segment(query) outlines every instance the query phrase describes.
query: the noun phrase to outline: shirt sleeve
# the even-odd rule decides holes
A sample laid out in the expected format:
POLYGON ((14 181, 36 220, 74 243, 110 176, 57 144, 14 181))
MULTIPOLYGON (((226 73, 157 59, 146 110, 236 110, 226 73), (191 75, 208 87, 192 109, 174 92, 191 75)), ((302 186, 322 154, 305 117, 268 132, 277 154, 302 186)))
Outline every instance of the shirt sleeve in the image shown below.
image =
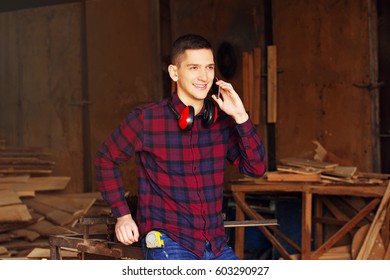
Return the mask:
POLYGON ((250 176, 261 176, 265 173, 267 165, 265 147, 250 119, 247 120, 247 121, 241 124, 236 125, 235 130, 236 137, 231 137, 231 142, 229 146, 228 155, 228 159, 234 166, 238 167, 240 173, 250 176))
POLYGON ((94 162, 96 175, 96 181, 103 198, 110 206, 115 217, 120 217, 130 213, 130 211, 125 196, 125 191, 119 166, 120 164, 129 160, 134 154, 134 153, 142 148, 143 122, 143 115, 141 110, 135 110, 129 114, 111 134, 101 145, 98 149, 94 162))

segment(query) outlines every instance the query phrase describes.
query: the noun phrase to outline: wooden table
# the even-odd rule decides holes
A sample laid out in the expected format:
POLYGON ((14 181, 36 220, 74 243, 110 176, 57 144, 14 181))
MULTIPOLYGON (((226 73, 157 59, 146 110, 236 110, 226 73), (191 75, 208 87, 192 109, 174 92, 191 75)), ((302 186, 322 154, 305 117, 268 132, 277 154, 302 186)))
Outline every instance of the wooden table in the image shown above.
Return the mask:
MULTIPOLYGON (((300 193, 302 196, 302 212, 301 245, 299 246, 292 241, 274 226, 258 227, 272 244, 280 253, 284 259, 291 259, 290 255, 287 251, 278 241, 274 235, 277 235, 295 249, 301 253, 301 260, 317 259, 330 249, 330 248, 352 229, 380 203, 381 199, 385 192, 387 183, 383 185, 374 185, 370 184, 364 185, 353 185, 349 184, 341 185, 328 185, 311 183, 271 182, 263 180, 257 180, 250 182, 232 182, 229 186, 237 205, 236 210, 236 221, 245 220, 245 214, 252 219, 260 220, 265 219, 245 202, 245 194, 287 194, 300 193), (342 226, 336 233, 323 243, 316 243, 318 248, 313 252, 311 250, 311 242, 313 219, 313 196, 354 196, 372 198, 372 200, 353 217, 342 226)), ((235 253, 243 260, 244 254, 244 228, 235 228, 235 253)), ((317 203, 314 210, 320 214, 322 212, 317 203)), ((320 225, 316 229, 321 230, 320 225)))

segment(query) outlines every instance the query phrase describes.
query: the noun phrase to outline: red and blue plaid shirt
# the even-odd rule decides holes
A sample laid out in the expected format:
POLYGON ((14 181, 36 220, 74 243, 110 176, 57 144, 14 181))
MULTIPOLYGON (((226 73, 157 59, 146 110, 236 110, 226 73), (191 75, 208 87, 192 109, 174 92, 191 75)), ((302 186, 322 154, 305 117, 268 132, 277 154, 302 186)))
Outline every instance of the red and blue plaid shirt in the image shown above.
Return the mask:
MULTIPOLYGON (((209 241, 216 256, 228 242, 223 223, 222 208, 224 181, 224 174, 227 160, 238 168, 241 173, 251 176, 261 176, 265 171, 266 165, 265 148, 250 120, 238 126, 231 117, 220 111, 218 118, 211 128, 203 127, 201 121, 204 109, 195 118, 193 128, 189 131, 182 131, 179 127, 176 117, 168 105, 170 98, 159 102, 140 107, 130 113, 99 148, 95 161, 97 182, 103 197, 111 207, 114 215, 119 217, 130 213, 125 197, 125 190, 120 174, 119 164, 129 160, 132 156, 136 157, 138 177, 138 206, 136 219, 141 236, 153 229, 161 230, 184 247, 201 257, 203 253, 205 241, 209 241)), ((177 112, 181 112, 185 106, 174 93, 171 101, 177 112)))

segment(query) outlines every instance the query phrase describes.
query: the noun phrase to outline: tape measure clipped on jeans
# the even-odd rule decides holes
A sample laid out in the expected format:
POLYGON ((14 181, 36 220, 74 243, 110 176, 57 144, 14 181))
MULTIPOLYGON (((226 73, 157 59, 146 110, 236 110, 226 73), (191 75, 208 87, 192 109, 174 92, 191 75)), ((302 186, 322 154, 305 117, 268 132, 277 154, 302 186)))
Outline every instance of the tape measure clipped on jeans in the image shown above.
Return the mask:
POLYGON ((154 231, 151 231, 147 234, 145 240, 147 249, 148 248, 163 248, 164 246, 164 241, 162 240, 161 239, 162 234, 158 231, 152 230, 154 231))

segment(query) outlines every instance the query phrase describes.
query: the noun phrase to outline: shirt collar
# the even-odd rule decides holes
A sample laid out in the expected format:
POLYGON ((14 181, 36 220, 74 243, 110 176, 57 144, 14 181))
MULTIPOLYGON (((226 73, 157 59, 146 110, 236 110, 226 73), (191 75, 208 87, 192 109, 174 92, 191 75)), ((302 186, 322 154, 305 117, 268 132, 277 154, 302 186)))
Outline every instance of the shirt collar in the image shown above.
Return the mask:
MULTIPOLYGON (((171 99, 171 102, 177 112, 182 112, 186 106, 180 99, 178 96, 177 92, 174 92, 171 99)), ((205 106, 203 103, 203 106, 201 110, 198 115, 203 115, 205 110, 205 106)))

